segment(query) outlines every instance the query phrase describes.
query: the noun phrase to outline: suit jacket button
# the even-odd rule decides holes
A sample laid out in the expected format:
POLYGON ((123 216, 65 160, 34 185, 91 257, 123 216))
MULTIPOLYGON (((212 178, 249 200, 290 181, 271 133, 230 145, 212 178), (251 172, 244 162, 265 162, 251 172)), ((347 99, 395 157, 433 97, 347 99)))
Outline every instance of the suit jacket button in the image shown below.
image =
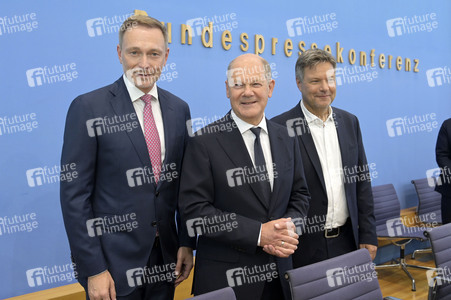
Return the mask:
POLYGON ((157 225, 157 223, 158 222, 154 221, 150 224, 154 227, 158 226, 157 225))

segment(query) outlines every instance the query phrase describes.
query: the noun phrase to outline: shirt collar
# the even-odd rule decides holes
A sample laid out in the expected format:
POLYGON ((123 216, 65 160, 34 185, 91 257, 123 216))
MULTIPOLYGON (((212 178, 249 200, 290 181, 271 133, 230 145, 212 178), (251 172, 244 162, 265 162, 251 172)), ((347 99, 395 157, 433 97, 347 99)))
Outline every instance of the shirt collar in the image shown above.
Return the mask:
POLYGON ((307 123, 318 122, 324 123, 332 121, 333 122, 334 121, 333 116, 333 110, 331 106, 329 106, 329 115, 325 122, 323 122, 320 118, 309 111, 305 106, 302 100, 301 99, 300 105, 305 117, 307 123))
POLYGON ((231 112, 231 116, 234 121, 236 124, 241 134, 255 127, 259 127, 268 134, 267 125, 266 121, 265 114, 263 114, 263 117, 260 123, 256 126, 252 124, 250 124, 244 121, 237 116, 233 110, 231 112))
MULTIPOLYGON (((125 74, 124 73, 123 78, 124 82, 126 86, 128 92, 132 101, 133 102, 141 98, 141 97, 146 94, 143 92, 138 88, 129 80, 125 74)), ((148 94, 152 96, 158 101, 158 93, 156 83, 152 86, 154 87, 151 90, 148 94)))

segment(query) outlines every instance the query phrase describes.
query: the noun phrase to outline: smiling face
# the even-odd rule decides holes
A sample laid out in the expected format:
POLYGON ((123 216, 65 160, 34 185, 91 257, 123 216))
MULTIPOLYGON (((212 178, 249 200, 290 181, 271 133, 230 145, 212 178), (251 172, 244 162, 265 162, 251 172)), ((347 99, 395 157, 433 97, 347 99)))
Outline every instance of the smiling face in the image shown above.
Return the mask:
POLYGON ((162 70, 167 60, 169 54, 169 50, 165 45, 164 35, 160 29, 140 25, 129 29, 124 34, 122 40, 122 45, 117 46, 118 57, 123 67, 124 72, 129 80, 144 93, 148 93, 160 76, 162 70))
POLYGON ((304 76, 302 82, 297 79, 297 85, 302 94, 302 100, 306 108, 311 112, 321 118, 324 114, 328 114, 329 110, 329 107, 333 101, 336 95, 336 90, 334 70, 333 65, 325 61, 324 63, 320 63, 313 67, 304 69, 304 76))
POLYGON ((227 72, 226 91, 227 96, 230 100, 231 106, 236 115, 241 119, 249 124, 258 125, 262 119, 268 100, 272 95, 275 83, 274 80, 268 78, 267 67, 263 62, 261 58, 253 54, 245 54, 235 59, 227 72))

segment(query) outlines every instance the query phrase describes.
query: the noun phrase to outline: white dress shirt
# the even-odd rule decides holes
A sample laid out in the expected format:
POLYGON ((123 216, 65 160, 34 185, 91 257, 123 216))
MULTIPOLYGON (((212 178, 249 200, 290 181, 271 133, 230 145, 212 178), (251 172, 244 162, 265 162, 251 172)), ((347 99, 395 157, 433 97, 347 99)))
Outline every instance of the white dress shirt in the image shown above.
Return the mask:
POLYGON ((312 113, 304 106, 302 100, 300 105, 309 127, 320 161, 326 188, 328 202, 327 215, 325 225, 326 229, 335 228, 344 225, 349 215, 347 206, 342 168, 341 150, 339 145, 338 136, 333 115, 333 111, 331 106, 329 115, 325 122, 312 113))
MULTIPOLYGON (((156 125, 160 141, 161 149, 161 162, 163 163, 165 156, 165 141, 163 121, 162 116, 158 95, 156 83, 148 94, 153 96, 151 101, 152 111, 156 125)), ((127 90, 129 94, 141 127, 144 134, 143 112, 145 104, 145 102, 140 98, 145 95, 142 91, 135 86, 124 74, 123 77, 127 90)))
POLYGON ((242 136, 249 154, 255 168, 254 147, 255 137, 254 133, 249 129, 259 127, 261 128, 260 136, 260 140, 265 161, 271 188, 271 192, 273 190, 274 178, 274 173, 273 166, 272 157, 269 138, 265 116, 264 114, 260 123, 256 126, 248 123, 240 119, 232 109, 231 114, 232 119, 235 121, 236 125, 242 136))

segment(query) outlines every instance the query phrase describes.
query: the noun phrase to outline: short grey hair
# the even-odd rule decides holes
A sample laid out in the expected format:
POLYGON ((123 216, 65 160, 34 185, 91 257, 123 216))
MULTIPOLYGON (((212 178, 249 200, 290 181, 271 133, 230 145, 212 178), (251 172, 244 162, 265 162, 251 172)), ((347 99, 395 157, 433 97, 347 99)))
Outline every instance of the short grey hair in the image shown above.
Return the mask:
POLYGON ((312 68, 316 66, 321 63, 330 63, 335 70, 336 66, 336 61, 334 57, 328 52, 324 50, 320 49, 309 49, 301 54, 298 58, 296 63, 295 68, 296 79, 302 82, 304 77, 304 70, 307 68, 312 68))
MULTIPOLYGON (((258 56, 262 64, 262 69, 263 67, 265 79, 269 82, 272 78, 272 74, 270 65, 267 61, 267 60, 260 56, 258 56)), ((233 70, 233 64, 234 64, 236 59, 240 57, 239 55, 238 57, 234 59, 230 62, 228 66, 227 71, 230 71, 232 68, 233 70)))

